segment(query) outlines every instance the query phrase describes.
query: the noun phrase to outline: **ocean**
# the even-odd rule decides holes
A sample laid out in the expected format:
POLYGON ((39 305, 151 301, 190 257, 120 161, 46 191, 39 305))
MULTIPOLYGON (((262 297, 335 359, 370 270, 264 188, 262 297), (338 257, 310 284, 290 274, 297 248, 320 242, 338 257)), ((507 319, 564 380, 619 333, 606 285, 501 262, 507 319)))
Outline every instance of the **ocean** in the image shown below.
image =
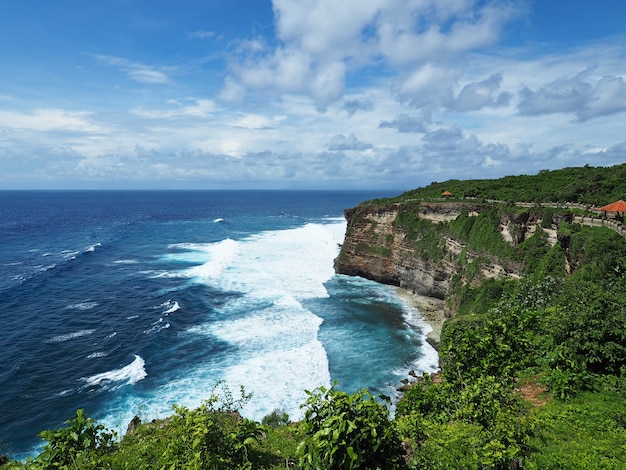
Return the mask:
POLYGON ((106 426, 122 434, 135 414, 146 420, 170 416, 174 403, 194 408, 207 398, 217 382, 223 381, 236 397, 242 385, 253 396, 241 413, 258 421, 277 408, 286 411, 293 420, 300 419, 306 391, 338 381, 339 388, 351 392, 363 388, 393 396, 408 371, 436 371, 437 354, 425 340, 427 329, 418 312, 397 296, 393 288, 360 278, 336 275, 332 267, 347 226, 342 211, 367 199, 396 195, 388 192, 344 191, 0 191, 0 421, 0 451, 20 460, 41 450, 40 430, 58 428, 80 408, 106 426))

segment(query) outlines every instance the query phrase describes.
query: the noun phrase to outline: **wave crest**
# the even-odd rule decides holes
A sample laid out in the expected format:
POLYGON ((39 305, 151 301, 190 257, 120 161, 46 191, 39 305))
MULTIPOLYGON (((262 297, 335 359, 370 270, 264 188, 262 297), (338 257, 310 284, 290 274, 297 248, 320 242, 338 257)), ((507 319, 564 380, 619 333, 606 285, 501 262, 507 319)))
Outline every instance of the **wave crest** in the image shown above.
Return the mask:
POLYGON ((86 383, 87 386, 94 386, 111 382, 124 382, 131 385, 134 384, 143 379, 147 376, 144 359, 138 355, 134 355, 134 359, 132 363, 122 368, 109 371, 91 376, 83 379, 86 383))
POLYGON ((61 335, 56 336, 51 338, 46 341, 46 343, 59 343, 64 342, 84 336, 93 334, 97 330, 93 329, 87 329, 79 331, 61 335))

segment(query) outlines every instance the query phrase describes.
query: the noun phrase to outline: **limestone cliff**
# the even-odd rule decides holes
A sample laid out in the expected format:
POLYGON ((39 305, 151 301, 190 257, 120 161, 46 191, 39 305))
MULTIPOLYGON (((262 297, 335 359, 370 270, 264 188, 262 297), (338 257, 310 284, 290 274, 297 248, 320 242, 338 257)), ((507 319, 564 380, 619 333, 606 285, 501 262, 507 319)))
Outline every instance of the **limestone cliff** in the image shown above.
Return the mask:
MULTIPOLYGON (((520 267, 508 263, 502 264, 498 260, 470 252, 463 241, 444 234, 438 242, 440 257, 427 256, 416 248, 416 239, 397 218, 411 214, 416 220, 423 219, 434 223, 445 222, 455 219, 464 211, 470 217, 493 207, 493 205, 446 202, 417 203, 411 204, 366 204, 344 211, 347 222, 346 236, 339 255, 335 261, 335 271, 341 274, 356 275, 390 285, 399 286, 416 294, 444 301, 454 275, 463 279, 463 266, 474 260, 479 264, 483 278, 520 277, 520 267)), ((499 229, 504 240, 512 244, 519 244, 539 227, 541 214, 527 212, 513 217, 502 215, 499 229)), ((455 312, 447 306, 446 317, 455 312)))

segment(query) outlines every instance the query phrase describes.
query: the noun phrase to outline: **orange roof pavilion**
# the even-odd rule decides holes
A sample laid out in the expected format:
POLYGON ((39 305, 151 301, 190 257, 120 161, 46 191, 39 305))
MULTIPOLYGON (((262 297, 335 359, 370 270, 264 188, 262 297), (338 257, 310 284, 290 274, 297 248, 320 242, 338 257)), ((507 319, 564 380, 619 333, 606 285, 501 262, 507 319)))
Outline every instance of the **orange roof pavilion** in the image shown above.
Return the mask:
POLYGON ((447 197, 452 196, 452 193, 448 191, 444 191, 442 194, 442 196, 447 197))
POLYGON ((622 200, 620 200, 605 206, 598 208, 597 210, 609 212, 611 212, 626 213, 626 202, 622 200))

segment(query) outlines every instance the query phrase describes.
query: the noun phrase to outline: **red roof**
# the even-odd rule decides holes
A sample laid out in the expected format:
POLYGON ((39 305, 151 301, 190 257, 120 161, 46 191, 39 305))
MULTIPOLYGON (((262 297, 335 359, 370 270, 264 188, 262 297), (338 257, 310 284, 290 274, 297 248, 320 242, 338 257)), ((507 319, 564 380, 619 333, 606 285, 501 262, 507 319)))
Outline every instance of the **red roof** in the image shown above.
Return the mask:
POLYGON ((600 211, 615 212, 626 213, 626 202, 622 200, 620 200, 605 206, 599 208, 600 211))
POLYGON ((452 193, 448 191, 445 191, 441 194, 444 196, 451 196, 452 194, 452 193))

